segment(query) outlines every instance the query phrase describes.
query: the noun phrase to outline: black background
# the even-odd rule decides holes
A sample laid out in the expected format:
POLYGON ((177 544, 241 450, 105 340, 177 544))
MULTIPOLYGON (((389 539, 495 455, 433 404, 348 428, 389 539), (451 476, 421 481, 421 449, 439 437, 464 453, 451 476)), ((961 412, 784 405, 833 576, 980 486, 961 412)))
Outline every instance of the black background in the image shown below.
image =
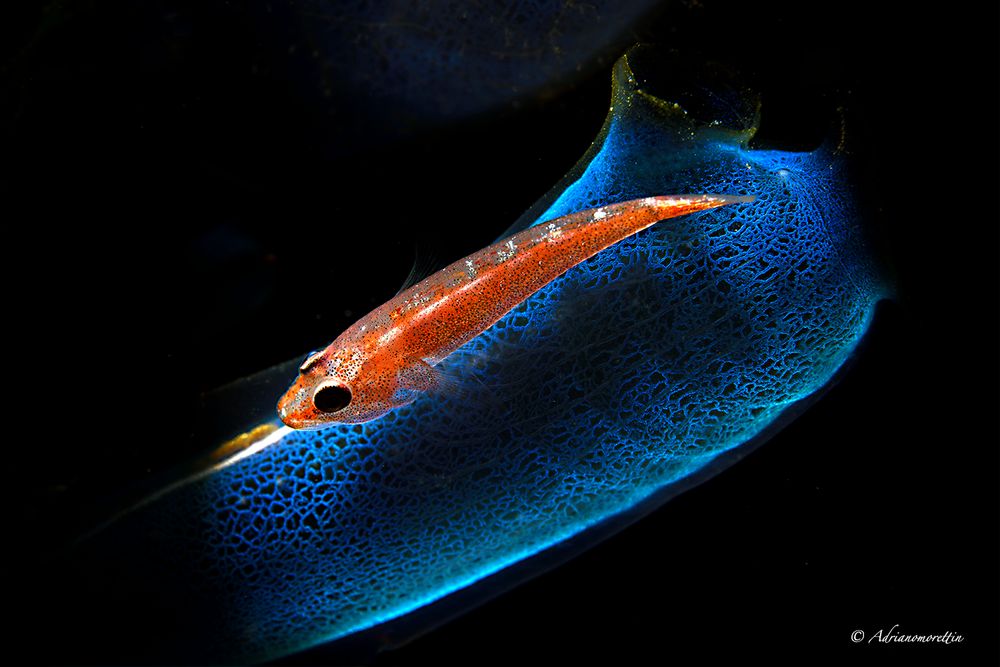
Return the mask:
MULTIPOLYGON (((21 618, 5 649, 20 659, 115 662, 114 640, 98 655, 73 653, 83 634, 117 632, 101 625, 102 600, 93 599, 91 617, 72 619, 58 612, 73 591, 54 586, 48 555, 91 518, 89 507, 109 492, 199 452, 199 403, 205 391, 325 344, 352 321, 396 292, 420 247, 447 262, 487 245, 570 168, 599 128, 607 107, 610 63, 633 38, 659 41, 693 60, 716 58, 736 66, 763 97, 762 144, 807 149, 829 134, 836 107, 846 109, 848 143, 870 223, 897 275, 899 299, 884 306, 851 372, 811 410, 747 459, 574 560, 375 660, 383 664, 552 663, 729 663, 998 664, 998 656, 997 133, 997 11, 856 2, 670 3, 644 20, 581 79, 548 100, 345 154, 337 150, 338 133, 349 132, 289 80, 278 39, 263 39, 252 11, 224 1, 40 4, 5 25, 2 109, 8 349, 12 516, 12 601, 21 618), (949 646, 852 644, 849 634, 898 625, 907 633, 962 633, 965 643, 949 646), (393 215, 367 218, 371 205, 389 201, 393 215)), ((320 649, 298 659, 323 662, 336 656, 320 649)))

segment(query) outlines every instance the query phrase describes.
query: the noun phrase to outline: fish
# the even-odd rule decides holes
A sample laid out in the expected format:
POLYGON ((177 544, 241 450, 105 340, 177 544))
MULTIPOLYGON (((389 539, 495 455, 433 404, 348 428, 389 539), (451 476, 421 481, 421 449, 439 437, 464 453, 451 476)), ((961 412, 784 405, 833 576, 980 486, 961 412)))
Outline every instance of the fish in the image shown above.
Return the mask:
POLYGON ((326 348, 310 355, 300 366, 298 377, 277 404, 278 416, 285 425, 295 429, 317 430, 338 423, 362 423, 378 419, 394 409, 411 403, 422 393, 439 390, 452 384, 435 366, 467 342, 479 335, 520 303, 577 264, 607 248, 663 220, 723 206, 752 202, 753 196, 698 194, 645 197, 572 213, 516 233, 451 264, 403 291, 350 326, 326 348))

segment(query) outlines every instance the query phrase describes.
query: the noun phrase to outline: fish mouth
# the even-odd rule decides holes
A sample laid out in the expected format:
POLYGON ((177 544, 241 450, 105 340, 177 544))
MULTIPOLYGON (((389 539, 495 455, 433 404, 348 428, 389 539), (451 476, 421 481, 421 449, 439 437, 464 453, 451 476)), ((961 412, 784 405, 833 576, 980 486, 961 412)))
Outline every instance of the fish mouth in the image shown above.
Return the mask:
POLYGON ((290 391, 281 397, 278 402, 276 408, 277 414, 282 423, 291 428, 298 430, 307 429, 312 421, 314 421, 297 414, 294 405, 299 392, 295 391, 290 391))
POLYGON ((307 431, 318 430, 329 425, 329 424, 306 417, 302 417, 291 413, 279 402, 278 409, 278 417, 284 425, 296 430, 305 430, 307 431))
POLYGON ((313 422, 302 422, 294 423, 284 422, 285 425, 298 431, 315 431, 323 429, 333 425, 329 423, 316 422, 312 421, 313 422))
POLYGON ((288 427, 298 429, 299 427, 298 420, 288 413, 283 404, 285 399, 280 399, 277 405, 277 414, 282 423, 288 427))
POLYGON ((328 382, 323 384, 314 392, 301 388, 293 388, 280 398, 276 406, 277 415, 283 424, 293 429, 311 431, 318 430, 332 426, 338 421, 338 417, 344 413, 350 401, 351 393, 347 386, 337 382, 328 382), (335 391, 334 395, 325 397, 327 401, 336 400, 344 404, 328 405, 328 410, 322 410, 314 403, 322 391, 335 391))

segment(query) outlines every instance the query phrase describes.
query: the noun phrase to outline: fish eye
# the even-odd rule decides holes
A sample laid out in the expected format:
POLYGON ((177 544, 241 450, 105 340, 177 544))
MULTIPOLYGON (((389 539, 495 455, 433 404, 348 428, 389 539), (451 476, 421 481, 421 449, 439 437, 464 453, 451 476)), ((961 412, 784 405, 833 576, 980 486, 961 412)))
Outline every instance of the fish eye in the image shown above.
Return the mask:
POLYGON ((321 348, 311 351, 305 358, 299 369, 299 373, 306 373, 319 359, 319 353, 324 350, 321 348))
POLYGON ((339 411, 345 408, 349 405, 352 396, 350 390, 342 385, 330 384, 320 388, 315 394, 313 398, 313 402, 316 409, 324 413, 331 413, 339 411))

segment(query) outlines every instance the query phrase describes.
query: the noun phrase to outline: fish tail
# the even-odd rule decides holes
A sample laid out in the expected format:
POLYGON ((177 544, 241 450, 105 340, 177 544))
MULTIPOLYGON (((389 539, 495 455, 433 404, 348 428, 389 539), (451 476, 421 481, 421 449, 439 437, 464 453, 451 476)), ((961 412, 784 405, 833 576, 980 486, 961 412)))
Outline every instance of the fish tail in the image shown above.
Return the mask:
POLYGON ((719 200, 721 205, 727 205, 745 203, 751 203, 755 201, 756 197, 755 195, 707 195, 708 197, 719 200))
POLYGON ((695 202, 709 204, 706 208, 753 202, 757 197, 753 195, 706 194, 688 194, 686 195, 673 195, 659 196, 652 198, 662 201, 664 205, 673 205, 679 202, 695 202))

